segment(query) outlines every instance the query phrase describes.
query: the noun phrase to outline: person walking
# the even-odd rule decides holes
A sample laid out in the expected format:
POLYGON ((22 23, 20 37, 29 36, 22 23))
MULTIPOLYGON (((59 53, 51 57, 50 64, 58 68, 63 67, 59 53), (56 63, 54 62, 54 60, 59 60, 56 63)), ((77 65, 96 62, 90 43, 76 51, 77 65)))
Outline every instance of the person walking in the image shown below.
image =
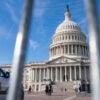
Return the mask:
POLYGON ((29 93, 31 93, 31 89, 32 89, 30 85, 28 92, 29 93))
POLYGON ((52 86, 53 85, 49 84, 49 94, 51 97, 52 90, 52 86))
POLYGON ((45 90, 46 96, 48 93, 48 85, 46 85, 45 90))

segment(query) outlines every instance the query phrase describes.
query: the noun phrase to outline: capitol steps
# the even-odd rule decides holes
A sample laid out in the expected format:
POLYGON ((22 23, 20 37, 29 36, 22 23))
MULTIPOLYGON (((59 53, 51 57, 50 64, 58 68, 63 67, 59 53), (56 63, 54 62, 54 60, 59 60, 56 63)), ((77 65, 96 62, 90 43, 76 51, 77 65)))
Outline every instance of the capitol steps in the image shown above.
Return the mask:
POLYGON ((54 85, 53 86, 53 92, 65 92, 63 91, 68 92, 74 92, 75 91, 74 88, 74 83, 72 82, 58 82, 54 85))

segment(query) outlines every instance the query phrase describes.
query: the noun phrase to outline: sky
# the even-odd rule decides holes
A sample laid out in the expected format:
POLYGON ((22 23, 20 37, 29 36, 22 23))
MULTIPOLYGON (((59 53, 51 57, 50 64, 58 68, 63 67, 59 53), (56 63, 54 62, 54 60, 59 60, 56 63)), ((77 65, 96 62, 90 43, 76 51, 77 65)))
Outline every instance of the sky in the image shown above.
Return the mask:
MULTIPOLYGON (((79 25, 83 32, 87 37, 88 38, 88 31, 86 14, 84 2, 83 0, 35 0, 33 13, 32 17, 31 26, 28 44, 26 60, 25 63, 33 62, 37 62, 46 61, 49 59, 49 47, 52 42, 52 37, 54 34, 57 27, 64 19, 64 14, 66 11, 66 4, 68 4, 70 9, 71 15, 72 20, 79 24, 79 25)), ((23 9, 24 1, 26 0, 0 0, 0 65, 5 64, 12 64, 12 62, 16 38, 19 28, 21 17, 23 13, 23 9)), ((99 13, 100 11, 100 5, 99 7, 100 1, 100 0, 97 0, 98 10, 99 13)), ((99 19, 100 17, 100 13, 99 14, 99 19)), ((87 40, 88 43, 88 39, 87 40)))

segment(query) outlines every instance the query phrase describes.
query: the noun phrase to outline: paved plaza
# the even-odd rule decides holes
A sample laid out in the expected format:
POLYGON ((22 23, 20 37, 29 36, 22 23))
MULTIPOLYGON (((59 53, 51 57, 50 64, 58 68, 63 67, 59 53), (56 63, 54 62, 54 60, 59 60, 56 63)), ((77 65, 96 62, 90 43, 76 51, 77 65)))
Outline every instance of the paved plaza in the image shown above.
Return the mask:
MULTIPOLYGON (((70 93, 64 92, 66 93, 54 93, 50 96, 44 94, 46 93, 37 93, 25 94, 24 99, 25 100, 91 100, 91 95, 90 94, 80 93, 82 94, 77 94, 77 95, 74 93, 70 93)), ((7 100, 5 98, 7 97, 4 95, 0 95, 0 100, 7 100)))

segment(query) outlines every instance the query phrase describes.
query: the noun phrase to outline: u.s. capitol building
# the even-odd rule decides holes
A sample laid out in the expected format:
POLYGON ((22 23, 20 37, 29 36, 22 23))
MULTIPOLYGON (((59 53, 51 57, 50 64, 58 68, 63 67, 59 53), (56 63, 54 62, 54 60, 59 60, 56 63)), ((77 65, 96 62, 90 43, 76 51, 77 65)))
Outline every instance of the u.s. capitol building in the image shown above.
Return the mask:
MULTIPOLYGON (((31 63, 25 64, 25 66, 23 76, 23 83, 25 91, 27 91, 31 85, 32 89, 32 91, 43 91, 45 86, 45 84, 49 84, 50 82, 54 82, 55 84, 53 85, 54 89, 54 91, 60 91, 61 88, 65 88, 69 91, 71 91, 75 89, 77 86, 77 88, 81 85, 82 85, 84 89, 85 84, 90 84, 90 68, 89 51, 89 47, 87 43, 86 42, 86 37, 85 35, 80 28, 78 24, 73 21, 72 21, 70 12, 68 7, 67 5, 67 10, 65 14, 65 18, 63 22, 59 25, 58 26, 52 38, 52 42, 49 49, 50 55, 49 59, 47 62, 37 63, 31 63)), ((5 70, 9 70, 10 72, 11 66, 11 65, 2 65, 2 68, 5 70)))

